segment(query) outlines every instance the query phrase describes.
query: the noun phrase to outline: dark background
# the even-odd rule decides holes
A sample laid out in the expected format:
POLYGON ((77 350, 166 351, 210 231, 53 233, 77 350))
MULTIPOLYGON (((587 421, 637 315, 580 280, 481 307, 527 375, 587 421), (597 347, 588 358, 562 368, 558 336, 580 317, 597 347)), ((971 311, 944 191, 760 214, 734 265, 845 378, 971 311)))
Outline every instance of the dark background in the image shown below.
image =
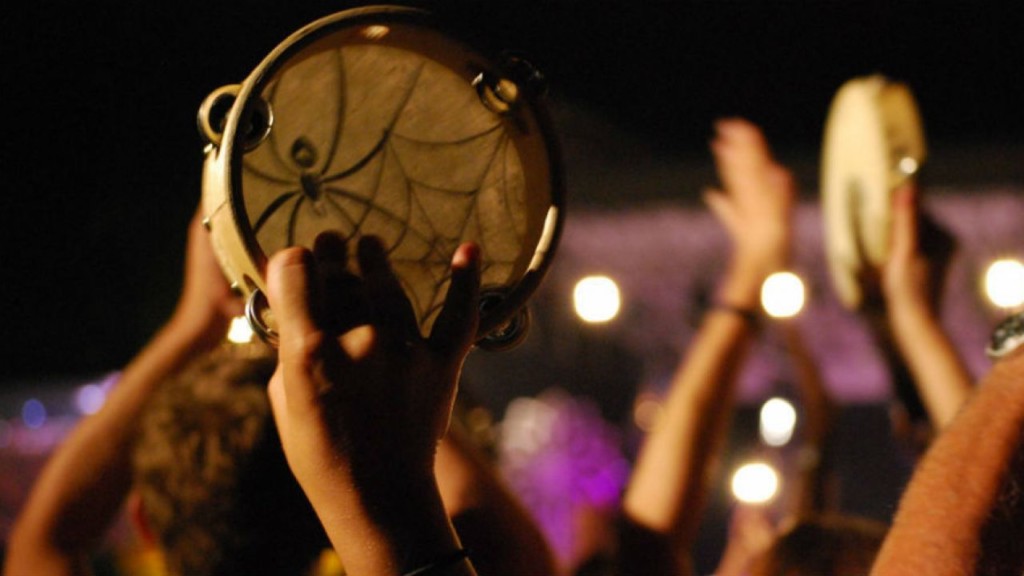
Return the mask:
MULTIPOLYGON (((194 121, 197 106, 214 87, 239 82, 284 37, 307 22, 349 5, 336 2, 230 2, 207 3, 5 3, 0 26, 4 123, 0 212, 4 247, 0 255, 1 385, 13 385, 46 378, 95 374, 122 365, 171 311, 178 291, 185 226, 198 201, 202 152, 194 121)), ((755 2, 666 3, 638 2, 499 2, 447 3, 434 7, 453 27, 486 50, 513 48, 525 51, 549 77, 552 100, 594 112, 680 158, 703 158, 712 119, 738 113, 759 122, 779 149, 814 156, 829 101, 837 87, 851 76, 880 72, 908 82, 918 95, 932 147, 1020 151, 1024 136, 1024 22, 1012 9, 974 3, 859 4, 755 2)), ((598 208, 603 200, 571 187, 571 205, 598 208)), ((1002 158, 1004 164, 1024 164, 1024 158, 1002 158)), ((642 203, 644 192, 630 191, 642 203)))

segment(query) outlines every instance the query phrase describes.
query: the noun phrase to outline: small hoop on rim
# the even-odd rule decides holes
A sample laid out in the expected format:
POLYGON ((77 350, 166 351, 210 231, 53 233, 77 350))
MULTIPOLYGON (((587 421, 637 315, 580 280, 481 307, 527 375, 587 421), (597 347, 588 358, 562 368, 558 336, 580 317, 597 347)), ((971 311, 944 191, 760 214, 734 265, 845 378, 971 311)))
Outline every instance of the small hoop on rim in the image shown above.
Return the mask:
POLYGON ((260 289, 256 288, 251 293, 247 299, 244 311, 245 318, 253 331, 266 343, 276 348, 279 344, 279 337, 277 331, 270 327, 265 318, 271 314, 268 301, 263 293, 260 289))

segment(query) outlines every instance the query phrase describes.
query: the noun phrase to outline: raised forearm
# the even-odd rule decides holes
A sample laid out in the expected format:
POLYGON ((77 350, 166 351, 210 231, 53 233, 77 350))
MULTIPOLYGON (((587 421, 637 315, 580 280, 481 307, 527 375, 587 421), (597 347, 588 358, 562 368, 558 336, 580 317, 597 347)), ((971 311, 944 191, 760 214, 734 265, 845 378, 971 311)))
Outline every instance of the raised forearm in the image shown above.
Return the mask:
POLYGON ((807 413, 807 441, 817 447, 824 443, 833 426, 835 405, 823 381, 819 370, 795 324, 785 321, 780 325, 788 352, 796 372, 796 383, 800 397, 800 401, 807 413))
POLYGON ((19 517, 12 535, 6 571, 9 575, 43 573, 34 569, 34 562, 48 559, 56 563, 73 563, 82 553, 96 544, 119 511, 131 483, 130 447, 136 424, 146 402, 164 379, 201 351, 191 327, 172 320, 124 370, 100 411, 83 419, 60 445, 41 472, 19 517))
POLYGON ((971 378, 951 341, 934 315, 921 306, 907 305, 894 305, 888 314, 893 339, 910 372, 922 401, 934 426, 939 430, 950 423, 969 395, 972 387, 971 378))
MULTIPOLYGON (((737 378, 753 328, 751 315, 758 309, 761 286, 768 274, 785 268, 788 262, 791 236, 790 215, 796 187, 789 172, 773 160, 762 133, 754 124, 736 118, 717 121, 711 147, 723 189, 706 191, 704 201, 729 234, 733 247, 729 267, 720 285, 713 307, 707 314, 671 384, 662 416, 643 444, 623 502, 625 518, 653 536, 665 536, 663 543, 649 538, 650 559, 690 551, 701 519, 710 479, 730 425, 737 378)), ((676 566, 660 566, 661 571, 678 571, 676 566)))
POLYGON ((1011 464, 1024 448, 1021 444, 1024 427, 1024 353, 1000 361, 980 384, 976 393, 933 445, 917 470, 903 498, 892 528, 872 573, 879 576, 909 574, 954 575, 984 573, 978 563, 982 555, 981 545, 983 532, 993 519, 993 511, 997 509, 1011 464))
POLYGON ((473 552, 473 563, 480 572, 489 576, 533 574, 554 574, 556 570, 554 556, 539 527, 497 474, 493 467, 459 431, 453 427, 439 445, 435 468, 444 505, 455 526, 464 545, 473 552))
POLYGON ((323 482, 309 483, 304 487, 319 516, 324 527, 348 574, 354 575, 396 576, 436 563, 450 564, 436 573, 454 576, 473 576, 475 572, 471 564, 454 556, 461 548, 461 543, 445 511, 434 478, 429 474, 404 473, 395 467, 360 481, 338 470, 324 470, 323 482))
MULTIPOLYGON (((686 546, 693 542, 699 523, 711 465, 719 452, 730 424, 737 375, 752 330, 749 319, 728 309, 714 308, 705 315, 702 325, 674 378, 659 421, 647 438, 637 460, 624 500, 624 511, 631 520, 654 531, 672 536, 686 546)), ((746 310, 754 310, 763 273, 756 267, 737 261, 721 287, 719 299, 730 306, 746 310)))
POLYGON ((796 381, 801 403, 804 407, 806 414, 805 430, 801 448, 801 458, 799 464, 798 491, 792 511, 799 516, 820 512, 825 505, 825 486, 829 472, 829 444, 834 425, 835 406, 822 380, 821 375, 802 338, 796 325, 785 320, 780 326, 789 352, 789 356, 796 369, 796 381))
POLYGON ((278 368, 267 389, 287 463, 317 513, 348 574, 384 576, 413 573, 471 576, 476 571, 461 554, 460 542, 445 511, 435 477, 436 446, 450 419, 459 371, 476 331, 480 252, 473 244, 462 244, 451 259, 452 276, 445 302, 428 339, 410 335, 420 333, 410 306, 388 261, 384 245, 374 237, 363 237, 356 251, 362 276, 354 281, 327 274, 343 268, 347 251, 340 236, 322 234, 311 253, 299 247, 279 251, 268 264, 268 297, 278 323, 280 339, 278 368), (339 333, 322 327, 339 325, 339 317, 325 313, 358 296, 365 297, 374 320, 339 333))

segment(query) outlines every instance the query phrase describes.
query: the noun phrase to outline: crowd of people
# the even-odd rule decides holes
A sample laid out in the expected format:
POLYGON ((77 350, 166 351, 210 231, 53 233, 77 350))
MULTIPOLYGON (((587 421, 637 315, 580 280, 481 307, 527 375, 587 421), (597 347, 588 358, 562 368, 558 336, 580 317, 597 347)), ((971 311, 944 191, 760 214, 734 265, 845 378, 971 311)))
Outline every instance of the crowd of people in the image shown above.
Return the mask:
MULTIPOLYGON (((732 239, 727 268, 663 400, 664 411, 643 442, 618 510, 614 542, 583 567, 560 566, 536 523, 452 417, 462 363, 475 341, 480 259, 478 247, 465 243, 454 253, 446 302, 428 336, 423 336, 380 242, 366 237, 356 246, 358 270, 348 269, 345 240, 324 233, 312 249, 294 247, 272 255, 267 268, 268 298, 279 328, 279 347, 226 345, 223 335, 241 306, 223 279, 197 214, 190 227, 183 289, 177 307, 165 325, 124 369, 101 411, 82 420, 51 457, 23 508, 9 542, 3 572, 9 576, 88 574, 93 556, 114 518, 127 509, 143 541, 159 552, 165 573, 180 575, 267 574, 436 575, 556 575, 572 569, 591 574, 682 575, 696 573, 691 556, 736 405, 736 387, 746 351, 767 320, 759 311, 759 293, 765 277, 789 265, 796 182, 776 160, 758 127, 740 118, 718 121, 711 147, 721 186, 706 193, 704 201, 732 239), (323 561, 330 550, 342 568, 323 561)), ((841 513, 825 497, 834 406, 796 327, 781 321, 809 423, 803 439, 811 455, 798 477, 799 493, 783 521, 774 523, 748 508, 738 508, 716 575, 1022 574, 1024 564, 1024 347, 1005 353, 975 385, 940 324, 936 303, 948 247, 920 208, 916 186, 908 184, 893 193, 890 251, 884 266, 864 273, 864 318, 896 377, 907 380, 921 399, 932 433, 890 526, 841 513)))

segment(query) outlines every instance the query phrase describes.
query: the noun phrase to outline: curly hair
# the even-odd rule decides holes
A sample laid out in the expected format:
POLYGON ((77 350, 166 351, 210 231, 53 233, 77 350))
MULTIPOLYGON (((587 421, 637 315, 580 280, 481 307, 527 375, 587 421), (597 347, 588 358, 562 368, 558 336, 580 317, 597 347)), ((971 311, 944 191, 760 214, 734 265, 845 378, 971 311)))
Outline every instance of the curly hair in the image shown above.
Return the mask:
POLYGON ((227 574, 297 574, 306 572, 322 550, 330 544, 314 512, 288 468, 270 410, 266 387, 275 367, 275 360, 262 349, 233 346, 221 348, 200 358, 163 385, 146 410, 134 448, 134 486, 141 496, 146 519, 163 547, 168 570, 174 574, 201 576, 227 574))

